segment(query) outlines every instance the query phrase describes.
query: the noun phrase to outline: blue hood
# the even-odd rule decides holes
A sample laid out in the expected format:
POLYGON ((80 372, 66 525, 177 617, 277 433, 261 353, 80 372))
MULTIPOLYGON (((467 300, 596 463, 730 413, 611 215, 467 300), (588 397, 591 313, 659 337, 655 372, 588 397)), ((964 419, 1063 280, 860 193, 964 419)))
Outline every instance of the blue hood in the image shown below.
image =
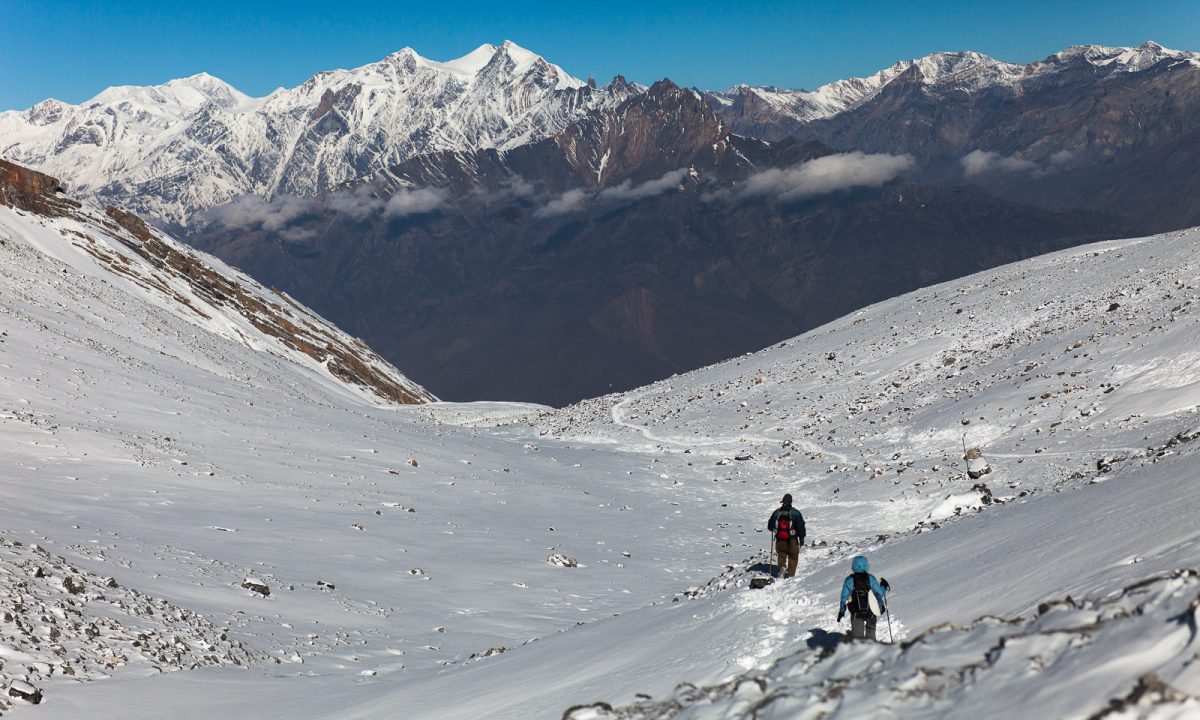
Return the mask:
POLYGON ((859 556, 855 556, 852 561, 852 571, 856 573, 861 572, 868 572, 868 559, 861 555, 859 556))

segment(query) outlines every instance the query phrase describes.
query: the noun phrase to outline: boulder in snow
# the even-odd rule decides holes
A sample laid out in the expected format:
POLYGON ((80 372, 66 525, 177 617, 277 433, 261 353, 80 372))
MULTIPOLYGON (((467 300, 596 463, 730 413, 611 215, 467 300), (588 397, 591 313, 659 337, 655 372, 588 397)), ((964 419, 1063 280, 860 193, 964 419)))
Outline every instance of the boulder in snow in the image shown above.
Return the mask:
POLYGON ((981 449, 976 447, 968 450, 963 459, 967 461, 967 468, 968 476, 972 479, 978 479, 991 472, 990 466, 982 454, 981 449))
POLYGON ((577 567, 578 563, 576 559, 561 553, 556 552, 548 556, 547 560, 550 564, 561 567, 577 567))
POLYGON ((969 492, 949 495, 930 512, 926 519, 937 521, 943 520, 972 511, 979 511, 985 506, 993 503, 993 497, 989 488, 983 484, 976 484, 969 492))
POLYGON ((10 697, 25 701, 35 705, 41 703, 43 696, 42 691, 34 686, 26 682, 18 680, 14 680, 9 687, 7 693, 10 697))
POLYGON ((266 582, 260 579, 252 577, 248 577, 244 579, 242 587, 265 597, 270 595, 270 589, 266 582))

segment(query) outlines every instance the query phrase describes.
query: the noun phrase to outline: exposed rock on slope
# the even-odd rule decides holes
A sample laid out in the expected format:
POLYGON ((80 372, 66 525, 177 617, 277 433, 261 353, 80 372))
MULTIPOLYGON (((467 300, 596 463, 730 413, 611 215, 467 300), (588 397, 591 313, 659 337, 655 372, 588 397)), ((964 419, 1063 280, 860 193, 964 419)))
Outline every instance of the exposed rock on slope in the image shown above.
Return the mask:
POLYGON ((31 698, 41 699, 45 683, 60 678, 95 680, 132 670, 164 672, 218 665, 246 665, 267 660, 266 654, 248 648, 202 616, 121 585, 116 579, 96 576, 35 544, 31 545, 0 535, 0 597, 4 598, 0 619, 0 683, 7 697, 0 697, 0 712, 31 698), (9 687, 32 687, 35 692, 8 693, 9 687))

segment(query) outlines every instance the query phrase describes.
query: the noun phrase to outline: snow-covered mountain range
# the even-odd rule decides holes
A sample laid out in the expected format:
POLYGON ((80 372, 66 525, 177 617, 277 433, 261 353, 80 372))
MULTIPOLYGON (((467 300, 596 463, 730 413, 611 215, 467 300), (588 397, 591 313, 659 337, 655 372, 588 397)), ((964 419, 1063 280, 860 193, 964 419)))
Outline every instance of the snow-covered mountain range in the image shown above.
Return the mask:
MULTIPOLYGON (((408 48, 361 68, 321 72, 296 88, 278 89, 264 98, 251 98, 211 75, 201 74, 151 87, 113 87, 76 106, 49 99, 26 110, 0 113, 0 156, 64 179, 76 193, 106 203, 118 203, 163 223, 184 226, 195 213, 243 196, 312 195, 376 174, 410 158, 438 151, 504 150, 552 136, 592 110, 613 106, 646 88, 617 79, 602 88, 578 79, 533 53, 507 41, 499 46, 485 45, 449 63, 427 60, 408 48)), ((838 81, 812 91, 743 86, 704 95, 734 132, 773 140, 793 133, 800 127, 860 109, 889 89, 915 84, 941 98, 1000 90, 1017 96, 1082 71, 1088 83, 1174 64, 1200 65, 1200 54, 1170 50, 1150 42, 1134 48, 1074 47, 1029 65, 1008 64, 975 52, 938 53, 897 63, 871 76, 838 81)))
POLYGON ((25 111, 0 113, 0 156, 65 179, 76 193, 104 202, 118 203, 167 223, 185 224, 190 214, 242 195, 311 195, 372 174, 415 155, 441 150, 503 149, 552 135, 583 111, 618 101, 639 88, 620 82, 598 89, 507 40, 501 46, 485 45, 449 63, 425 59, 408 47, 366 67, 320 72, 298 87, 277 90, 262 98, 251 98, 211 75, 201 74, 151 87, 112 87, 78 106, 49 99, 25 111))
MULTIPOLYGON (((77 207, 42 176, 25 175, 0 193, 0 589, 0 712, 18 717, 206 718, 241 715, 309 720, 341 718, 850 718, 890 712, 908 717, 1187 717, 1200 711, 1197 463, 1200 458, 1200 230, 1100 243, 1012 264, 882 302, 755 354, 560 410, 500 403, 396 405, 339 380, 218 298, 199 264, 181 271, 155 248, 186 251, 124 216, 77 207), (861 553, 891 582, 890 645, 838 643, 837 593, 852 556, 861 553), (798 578, 750 590, 766 559, 764 522, 783 492, 792 492, 809 525, 798 578), (971 478, 963 455, 978 447, 991 472, 971 478)), ((298 316, 287 301, 197 254, 190 258, 298 316)))
POLYGON ((1085 69, 1097 79, 1144 71, 1164 61, 1200 66, 1200 54, 1168 49, 1150 41, 1133 48, 1090 45, 1074 46, 1042 60, 1023 65, 1001 61, 974 51, 938 52, 921 58, 901 61, 870 76, 836 81, 813 90, 783 89, 771 86, 739 85, 722 92, 707 93, 712 103, 732 124, 737 131, 757 135, 768 125, 781 126, 767 135, 783 136, 787 127, 830 118, 864 105, 893 83, 918 85, 935 96, 1003 88, 1019 95, 1026 89, 1049 83, 1066 71, 1085 69))

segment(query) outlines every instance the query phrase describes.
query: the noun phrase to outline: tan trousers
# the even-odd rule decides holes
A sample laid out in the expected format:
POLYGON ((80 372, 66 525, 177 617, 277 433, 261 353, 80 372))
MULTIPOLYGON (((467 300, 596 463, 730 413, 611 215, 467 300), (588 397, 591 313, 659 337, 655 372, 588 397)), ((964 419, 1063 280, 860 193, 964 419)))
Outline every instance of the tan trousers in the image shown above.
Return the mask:
POLYGON ((793 538, 790 540, 776 540, 776 546, 777 560, 781 573, 786 577, 794 577, 798 561, 800 543, 798 538, 793 538))

